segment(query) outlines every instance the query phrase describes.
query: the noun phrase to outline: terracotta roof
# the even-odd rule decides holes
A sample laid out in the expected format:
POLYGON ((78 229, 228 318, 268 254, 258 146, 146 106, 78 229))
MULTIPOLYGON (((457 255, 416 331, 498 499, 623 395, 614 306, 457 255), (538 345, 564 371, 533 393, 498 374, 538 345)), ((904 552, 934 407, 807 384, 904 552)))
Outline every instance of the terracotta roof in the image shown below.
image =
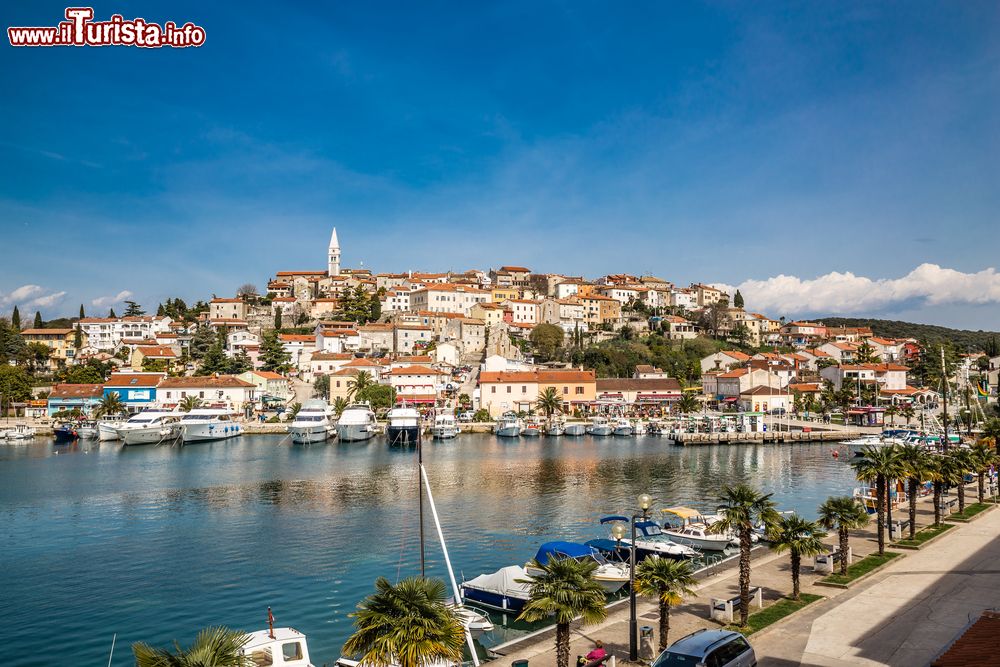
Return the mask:
POLYGON ((54 384, 48 397, 61 399, 80 398, 100 398, 103 394, 104 386, 100 384, 54 384))
POLYGON ((741 395, 770 395, 774 396, 778 395, 783 396, 787 396, 788 394, 787 390, 769 387, 761 385, 741 392, 741 395))
POLYGON ((415 365, 398 368, 389 371, 388 375, 440 375, 445 374, 440 371, 425 366, 415 365))
POLYGON ((242 300, 238 298, 213 298, 210 303, 242 303, 242 300))
POLYGON ((533 371, 502 371, 500 372, 482 372, 480 375, 480 384, 490 384, 520 382, 537 382, 537 374, 533 371))
POLYGON ((348 360, 353 358, 353 354, 347 353, 317 352, 312 354, 311 359, 313 361, 348 360))
POLYGON ((537 371, 537 378, 539 383, 546 384, 569 383, 587 383, 596 381, 596 373, 592 370, 556 369, 554 370, 543 370, 537 371))
POLYGON ((283 380, 287 379, 283 375, 270 371, 256 370, 254 371, 250 371, 254 374, 265 379, 274 380, 283 380))
POLYGON ((746 368, 740 368, 724 373, 718 375, 719 378, 737 378, 741 377, 749 372, 746 368))
POLYGON ((239 387, 251 388, 256 385, 233 376, 225 375, 212 375, 214 376, 194 377, 169 377, 164 379, 158 386, 158 388, 172 389, 195 388, 241 388, 239 387))
POLYGON ((596 383, 597 391, 654 391, 675 393, 680 394, 682 390, 678 380, 673 378, 653 379, 639 379, 629 378, 625 379, 607 378, 597 378, 596 383))
POLYGON ((128 387, 156 387, 167 375, 163 373, 113 373, 105 383, 105 387, 121 388, 128 387))
POLYGON ((47 329, 29 329, 21 331, 21 335, 58 335, 65 336, 74 332, 73 328, 65 329, 55 329, 57 328, 47 329))
POLYGON ((279 334, 279 340, 286 342, 308 342, 315 343, 315 335, 287 334, 279 334))
POLYGON ((332 373, 328 374, 332 376, 349 377, 354 377, 358 375, 361 371, 355 368, 344 368, 332 373))
POLYGON ((394 361, 399 362, 415 364, 428 363, 433 363, 433 358, 429 355, 410 355, 408 356, 400 356, 394 361))
POLYGON ((750 356, 740 351, 732 350, 724 350, 719 353, 721 354, 729 356, 740 361, 745 361, 750 359, 750 356))
POLYGON ((323 275, 327 275, 327 270, 322 270, 320 271, 281 271, 277 272, 276 276, 304 276, 323 275))
POLYGON ((381 367, 381 364, 374 360, 360 358, 356 358, 343 365, 344 368, 362 368, 381 367))
POLYGON ((931 667, 995 667, 1000 666, 1000 654, 997 650, 997 643, 1000 636, 1000 612, 992 611, 983 611, 981 615, 944 653, 931 663, 931 667))
POLYGON ((532 271, 526 267, 516 266, 503 266, 498 270, 502 271, 513 272, 525 273, 529 273, 532 271))
POLYGON ((174 353, 173 349, 168 346, 139 346, 136 348, 144 357, 157 358, 176 358, 177 355, 174 353))
POLYGON ((788 385, 788 389, 792 391, 796 391, 804 393, 810 393, 822 391, 822 385, 819 383, 792 383, 788 385))
POLYGON ((877 372, 896 371, 908 371, 909 367, 898 364, 888 363, 870 363, 868 364, 843 364, 840 366, 841 370, 872 370, 877 372))

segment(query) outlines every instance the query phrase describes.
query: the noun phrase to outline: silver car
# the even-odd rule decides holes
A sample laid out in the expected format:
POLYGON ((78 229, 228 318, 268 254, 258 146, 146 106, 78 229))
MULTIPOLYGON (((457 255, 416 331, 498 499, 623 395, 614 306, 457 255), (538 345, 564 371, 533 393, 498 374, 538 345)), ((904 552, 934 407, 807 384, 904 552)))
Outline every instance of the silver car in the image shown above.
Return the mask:
POLYGON ((755 652, 745 637, 737 632, 722 630, 708 630, 702 629, 684 637, 671 645, 652 663, 651 667, 757 667, 755 652))

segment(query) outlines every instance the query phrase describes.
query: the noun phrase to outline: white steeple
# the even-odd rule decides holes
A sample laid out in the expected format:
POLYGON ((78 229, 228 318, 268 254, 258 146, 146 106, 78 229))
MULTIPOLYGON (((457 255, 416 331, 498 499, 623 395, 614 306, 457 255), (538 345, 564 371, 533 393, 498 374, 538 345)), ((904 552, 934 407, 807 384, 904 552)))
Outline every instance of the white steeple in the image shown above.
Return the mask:
POLYGON ((334 228, 331 235, 328 253, 328 276, 335 276, 340 274, 340 248, 336 228, 334 228))

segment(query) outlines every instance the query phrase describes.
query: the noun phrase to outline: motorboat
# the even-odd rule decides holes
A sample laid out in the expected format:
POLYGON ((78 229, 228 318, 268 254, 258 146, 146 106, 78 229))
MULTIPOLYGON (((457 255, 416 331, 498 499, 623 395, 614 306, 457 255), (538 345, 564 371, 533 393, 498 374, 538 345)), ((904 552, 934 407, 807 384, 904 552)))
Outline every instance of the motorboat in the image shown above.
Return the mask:
MULTIPOLYGON (((655 521, 648 519, 635 521, 637 560, 641 561, 647 557, 666 557, 675 559, 694 558, 699 555, 695 549, 688 545, 679 543, 670 538, 655 521)), ((620 556, 624 552, 626 558, 632 543, 630 535, 620 540, 611 540, 591 541, 588 545, 597 546, 594 542, 598 542, 603 546, 598 546, 603 552, 610 542, 620 556)), ((617 523, 629 523, 629 517, 615 515, 602 518, 600 524, 617 523)))
POLYGON ((613 425, 613 434, 616 436, 632 436, 635 434, 632 422, 628 419, 623 417, 623 418, 616 419, 613 425))
POLYGON ((579 437, 587 434, 587 425, 579 422, 567 423, 564 430, 564 435, 574 437, 579 437))
POLYGON ((499 437, 520 437, 523 425, 522 420, 518 418, 516 414, 512 412, 507 412, 498 420, 495 426, 495 435, 499 437))
POLYGON ((587 545, 571 542, 556 541, 544 543, 540 546, 533 560, 528 562, 524 567, 529 576, 533 576, 543 573, 535 566, 535 562, 544 566, 552 559, 560 560, 568 558, 578 561, 592 561, 599 565, 593 572, 593 577, 604 589, 609 594, 615 593, 628 583, 630 578, 630 571, 628 565, 621 563, 614 563, 607 560, 602 553, 587 545))
POLYGON ((854 439, 843 441, 842 444, 853 447, 878 446, 885 444, 885 442, 881 434, 867 434, 854 439))
POLYGON ((310 399, 305 402, 296 414, 288 427, 289 438, 293 444, 310 444, 323 442, 332 437, 336 437, 337 427, 332 417, 332 410, 327 402, 321 399, 310 399))
POLYGON ((550 418, 545 427, 545 434, 548 436, 560 436, 566 433, 566 422, 560 418, 550 418))
POLYGON ((243 432, 242 426, 234 421, 230 412, 224 409, 196 408, 181 417, 180 423, 182 427, 182 443, 189 443, 222 440, 240 436, 243 432))
POLYGON ((242 655, 249 658, 249 664, 260 667, 314 667, 310 660, 306 636, 293 628, 271 628, 247 634, 241 650, 242 655))
POLYGON ((117 430, 124 424, 124 420, 116 419, 97 420, 98 440, 102 442, 109 441, 117 441, 119 437, 117 430))
POLYGON ((647 434, 647 429, 646 425, 641 419, 632 420, 633 435, 638 436, 647 434))
POLYGON ((53 432, 56 443, 65 442, 69 442, 76 441, 79 437, 76 424, 72 422, 65 422, 54 427, 53 432))
POLYGON ((453 413, 447 412, 436 415, 431 431, 433 439, 448 439, 455 438, 460 432, 460 428, 453 413))
POLYGON ((532 417, 525 422, 521 432, 521 437, 537 437, 541 435, 544 429, 544 422, 538 418, 532 417))
POLYGON ((420 437, 420 415, 418 409, 404 405, 390 409, 388 413, 388 424, 386 430, 386 437, 389 445, 416 445, 420 437))
POLYGON ((665 434, 665 429, 659 422, 654 420, 649 422, 646 426, 646 434, 650 436, 660 436, 665 434))
POLYGON ((591 418, 590 422, 586 428, 586 433, 593 436, 610 436, 613 432, 613 428, 606 418, 598 416, 591 418))
POLYGON ((461 584, 462 595, 464 599, 473 601, 483 606, 504 611, 521 611, 530 598, 530 579, 525 567, 514 565, 502 568, 493 573, 480 575, 461 584))
POLYGON ((140 412, 130 418, 117 429, 119 437, 125 446, 134 445, 157 444, 176 441, 183 431, 179 421, 181 413, 160 409, 148 409, 140 412))
POLYGON ((97 439, 98 437, 98 427, 96 421, 80 421, 77 425, 77 434, 80 439, 88 440, 97 439))
POLYGON ((4 438, 8 440, 25 440, 34 438, 36 433, 35 429, 25 424, 16 424, 13 428, 6 431, 3 435, 4 438))
POLYGON ((680 526, 672 526, 669 522, 664 525, 663 532, 673 540, 679 543, 688 545, 702 551, 723 551, 733 543, 733 536, 726 534, 714 533, 709 530, 709 525, 699 511, 686 507, 675 507, 662 510, 663 513, 674 517, 680 521, 680 526))
POLYGON ((471 606, 463 604, 455 604, 454 600, 450 600, 448 604, 452 609, 458 618, 460 622, 473 638, 478 638, 484 634, 493 631, 494 625, 487 614, 477 610, 471 606))
POLYGON ((367 403, 358 403, 347 406, 342 412, 337 424, 337 435, 342 442, 364 441, 373 437, 378 429, 375 414, 367 403))

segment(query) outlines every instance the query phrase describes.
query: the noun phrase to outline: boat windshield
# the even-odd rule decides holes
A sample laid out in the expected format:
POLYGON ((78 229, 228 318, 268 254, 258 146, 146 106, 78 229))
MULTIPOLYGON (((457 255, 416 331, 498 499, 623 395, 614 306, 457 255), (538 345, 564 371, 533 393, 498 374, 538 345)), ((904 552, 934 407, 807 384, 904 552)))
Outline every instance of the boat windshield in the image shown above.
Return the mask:
POLYGON ((297 415, 294 421, 299 422, 319 422, 324 420, 324 416, 318 415, 303 415, 299 414, 301 415, 297 415))
POLYGON ((218 417, 211 415, 196 415, 190 414, 182 417, 182 421, 198 421, 211 420, 218 419, 218 417))
POLYGON ((136 424, 147 423, 153 422, 151 418, 138 419, 140 418, 133 418, 127 421, 130 423, 136 424))

